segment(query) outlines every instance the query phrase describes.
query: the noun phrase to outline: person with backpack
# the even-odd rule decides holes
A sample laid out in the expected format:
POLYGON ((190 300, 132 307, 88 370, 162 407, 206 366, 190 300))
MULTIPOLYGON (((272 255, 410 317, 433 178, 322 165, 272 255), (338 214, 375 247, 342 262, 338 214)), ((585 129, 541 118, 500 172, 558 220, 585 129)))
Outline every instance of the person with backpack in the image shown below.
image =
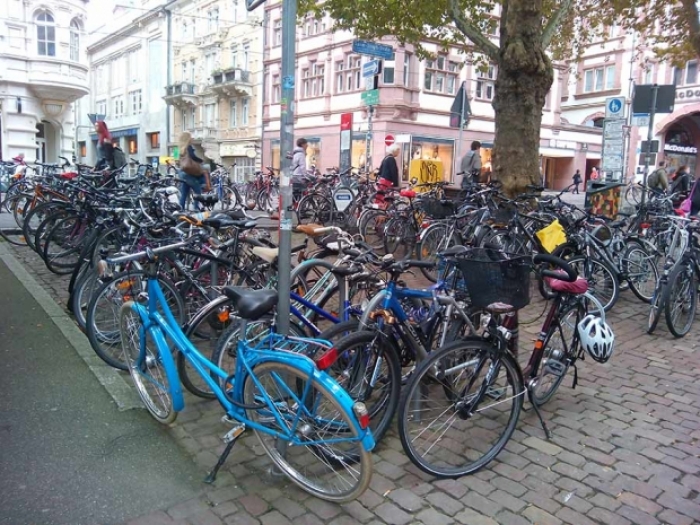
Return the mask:
POLYGON ((179 176, 182 180, 180 191, 180 206, 184 211, 190 193, 197 195, 201 195, 203 186, 210 187, 208 172, 203 167, 204 160, 197 156, 192 143, 192 138, 189 133, 183 132, 180 137, 179 144, 180 158, 179 162, 180 168, 179 176))
POLYGON ((671 193, 680 192, 678 193, 684 194, 688 192, 690 188, 690 176, 688 170, 688 166, 684 165, 679 167, 674 177, 671 186, 671 193))
POLYGON ((648 176, 647 180, 647 184, 648 188, 658 191, 665 191, 669 188, 668 179, 668 174, 665 165, 665 161, 660 161, 657 169, 652 174, 648 176))
POLYGON ((112 138, 105 121, 97 121, 95 124, 95 130, 97 133, 98 138, 97 143, 97 161, 95 165, 95 169, 114 169, 116 168, 114 156, 114 147, 112 143, 112 138))
POLYGON ((463 175, 461 186, 463 190, 468 188, 472 184, 479 184, 481 176, 481 166, 482 168, 481 157, 479 151, 481 147, 481 143, 478 141, 473 141, 470 150, 461 160, 460 169, 463 175))
POLYGON ((575 186, 573 193, 578 194, 579 194, 579 186, 582 180, 581 173, 580 175, 580 170, 579 171, 578 168, 573 176, 573 182, 575 186))

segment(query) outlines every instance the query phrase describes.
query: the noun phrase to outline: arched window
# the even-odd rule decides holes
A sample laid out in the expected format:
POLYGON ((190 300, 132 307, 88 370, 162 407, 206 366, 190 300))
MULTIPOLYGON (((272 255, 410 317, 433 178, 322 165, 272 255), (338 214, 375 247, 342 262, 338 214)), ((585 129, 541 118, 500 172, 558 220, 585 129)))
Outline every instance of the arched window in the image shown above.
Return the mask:
POLYGON ((80 51, 80 32, 81 28, 77 20, 72 20, 70 24, 70 60, 75 61, 79 61, 80 51))
POLYGON ((37 37, 37 45, 38 55, 56 57, 55 31, 54 18, 48 11, 41 11, 36 15, 37 37))

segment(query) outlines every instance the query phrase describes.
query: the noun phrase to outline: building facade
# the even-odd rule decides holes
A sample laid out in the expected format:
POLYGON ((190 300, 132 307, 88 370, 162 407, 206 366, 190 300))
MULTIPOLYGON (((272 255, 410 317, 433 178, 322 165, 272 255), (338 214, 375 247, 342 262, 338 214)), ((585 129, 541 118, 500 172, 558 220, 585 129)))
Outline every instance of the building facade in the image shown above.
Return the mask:
POLYGON ((86 0, 40 0, 4 0, 0 5, 0 155, 7 160, 22 153, 28 161, 57 162, 59 156, 71 158, 75 150, 75 114, 73 103, 88 93, 87 75, 88 71, 85 43, 86 0))
POLYGON ((83 162, 90 164, 95 163, 97 138, 87 114, 94 114, 108 125, 114 141, 125 153, 127 157, 156 166, 160 157, 168 155, 167 142, 168 108, 162 97, 167 83, 167 27, 163 1, 155 1, 129 5, 119 5, 113 9, 110 23, 95 31, 95 36, 87 49, 90 68, 90 96, 80 101, 79 155, 83 162))
POLYGON ((233 172, 236 180, 243 180, 260 168, 260 151, 262 127, 263 27, 263 11, 247 12, 244 0, 225 1, 221 0, 175 0, 166 7, 172 12, 172 77, 165 91, 165 100, 172 109, 173 133, 169 142, 172 152, 182 131, 190 133, 209 159, 227 166, 234 166, 233 172), (252 158, 251 152, 257 152, 256 158, 252 158))
MULTIPOLYGON (((395 61, 384 61, 379 83, 379 103, 374 108, 370 134, 368 112, 360 99, 365 86, 361 65, 372 58, 352 53, 353 33, 346 31, 333 31, 331 19, 316 20, 310 17, 297 28, 297 67, 295 113, 295 138, 304 137, 310 142, 306 163, 322 169, 339 165, 341 113, 353 113, 352 166, 364 167, 369 147, 372 167, 376 168, 384 157, 386 137, 391 136, 401 148, 401 168, 403 181, 408 181, 412 159, 440 160, 446 180, 459 184, 458 168, 460 157, 466 153, 474 139, 482 142, 482 165, 489 171, 494 134, 494 113, 491 103, 495 90, 496 67, 481 68, 467 60, 460 50, 452 48, 446 54, 433 47, 436 57, 432 60, 419 60, 411 46, 402 47, 390 39, 383 41, 395 48, 395 61), (462 82, 465 82, 472 113, 469 124, 463 132, 449 127, 451 106, 462 82)), ((544 180, 551 188, 569 185, 575 169, 583 170, 600 163, 601 129, 563 120, 561 102, 569 75, 565 66, 556 66, 554 83, 545 105, 542 123, 540 150, 544 180)), ((263 164, 280 166, 279 140, 281 83, 281 2, 268 2, 265 7, 266 23, 263 88, 263 164)))

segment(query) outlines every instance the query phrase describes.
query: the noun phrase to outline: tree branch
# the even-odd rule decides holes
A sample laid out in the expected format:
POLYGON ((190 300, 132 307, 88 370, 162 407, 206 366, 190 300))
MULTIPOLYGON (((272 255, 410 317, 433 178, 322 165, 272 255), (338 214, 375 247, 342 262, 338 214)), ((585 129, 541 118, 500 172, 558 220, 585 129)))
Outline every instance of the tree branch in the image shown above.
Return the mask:
POLYGON ((492 42, 475 26, 465 19, 464 15, 460 10, 458 0, 450 0, 450 6, 453 20, 457 28, 473 42, 478 49, 494 61, 498 59, 499 48, 492 42))
POLYGON ((544 29, 542 39, 544 49, 548 48, 553 38, 557 32, 564 18, 569 11, 573 3, 573 0, 562 0, 561 5, 551 17, 544 29))
POLYGON ((689 35, 694 49, 697 54, 700 55, 700 16, 697 4, 694 0, 681 0, 682 8, 686 24, 689 29, 689 35))

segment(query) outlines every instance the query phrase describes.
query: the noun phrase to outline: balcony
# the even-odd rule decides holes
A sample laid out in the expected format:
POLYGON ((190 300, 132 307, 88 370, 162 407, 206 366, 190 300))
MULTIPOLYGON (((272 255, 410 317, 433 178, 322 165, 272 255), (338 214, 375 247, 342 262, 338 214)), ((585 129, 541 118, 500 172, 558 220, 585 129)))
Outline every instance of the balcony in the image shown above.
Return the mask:
POLYGON ((248 96, 252 96, 253 92, 252 80, 252 76, 250 72, 239 68, 233 68, 213 73, 212 78, 213 84, 209 87, 212 91, 220 95, 233 96, 239 95, 248 96))
POLYGON ((164 97, 163 97, 167 104, 179 107, 194 106, 197 104, 198 98, 196 87, 194 84, 187 82, 180 82, 165 87, 166 93, 164 97))
POLYGON ((88 67, 80 64, 66 62, 50 57, 38 57, 26 61, 27 81, 36 97, 42 99, 48 99, 59 102, 71 103, 89 93, 87 77, 88 67))

